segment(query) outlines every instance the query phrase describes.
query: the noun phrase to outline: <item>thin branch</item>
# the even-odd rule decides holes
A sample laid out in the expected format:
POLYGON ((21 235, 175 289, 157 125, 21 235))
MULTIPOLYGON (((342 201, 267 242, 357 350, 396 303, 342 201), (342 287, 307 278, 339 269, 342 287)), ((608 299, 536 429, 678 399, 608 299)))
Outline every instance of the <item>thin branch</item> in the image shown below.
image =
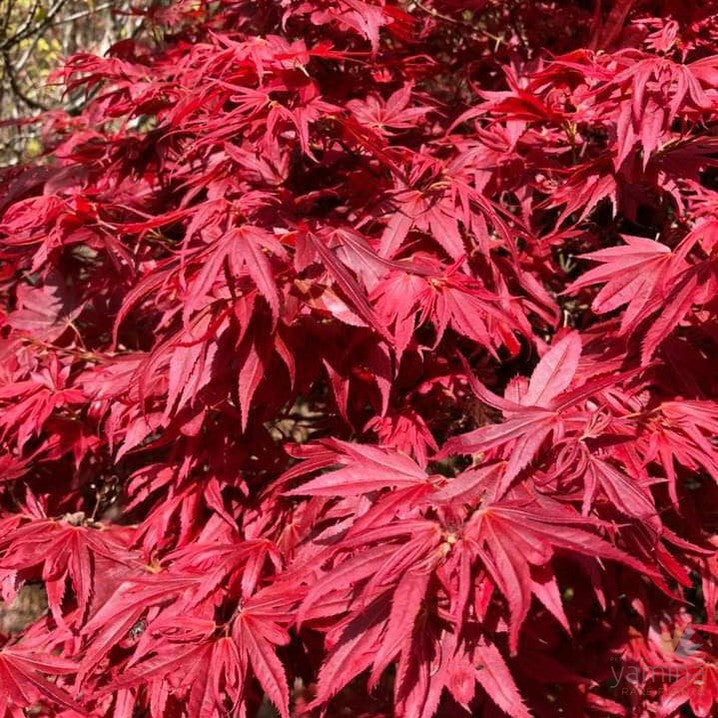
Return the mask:
POLYGON ((62 18, 52 24, 52 28, 80 19, 82 19, 112 8, 116 5, 116 2, 108 2, 101 5, 82 11, 77 12, 71 15, 62 18))
POLYGON ((5 51, 36 34, 42 34, 47 28, 51 26, 55 17, 67 0, 56 0, 55 4, 48 10, 44 19, 36 25, 32 26, 31 25, 39 0, 36 0, 32 10, 25 22, 18 31, 14 32, 13 35, 5 39, 0 45, 0 51, 5 51))
MULTIPOLYGON (((31 25, 39 5, 40 0, 35 0, 32 6, 27 12, 25 20, 13 34, 6 37, 0 44, 0 51, 8 49, 23 39, 22 37, 31 25)), ((9 32, 9 29, 13 4, 8 1, 5 24, 3 29, 5 33, 9 32)))
POLYGON ((414 0, 413 4, 423 12, 430 15, 435 18, 442 20, 457 27, 465 28, 471 31, 470 35, 471 39, 479 39, 483 36, 492 39, 498 44, 505 42, 504 38, 496 36, 481 28, 465 20, 460 20, 448 15, 441 13, 434 8, 427 7, 424 3, 419 0, 414 0))
POLYGON ((47 111, 48 108, 42 103, 27 96, 18 83, 10 57, 7 51, 3 51, 3 57, 5 70, 11 89, 15 96, 31 109, 42 111, 47 111))

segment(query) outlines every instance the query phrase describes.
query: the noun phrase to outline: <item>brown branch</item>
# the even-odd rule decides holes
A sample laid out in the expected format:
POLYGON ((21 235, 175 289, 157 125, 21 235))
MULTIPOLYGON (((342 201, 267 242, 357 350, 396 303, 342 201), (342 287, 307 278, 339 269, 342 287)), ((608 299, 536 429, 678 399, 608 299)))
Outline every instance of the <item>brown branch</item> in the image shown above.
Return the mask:
POLYGON ((6 75, 8 79, 13 94, 26 105, 33 110, 47 111, 48 108, 42 103, 29 97, 22 89, 19 84, 15 74, 11 59, 7 51, 2 51, 6 75))

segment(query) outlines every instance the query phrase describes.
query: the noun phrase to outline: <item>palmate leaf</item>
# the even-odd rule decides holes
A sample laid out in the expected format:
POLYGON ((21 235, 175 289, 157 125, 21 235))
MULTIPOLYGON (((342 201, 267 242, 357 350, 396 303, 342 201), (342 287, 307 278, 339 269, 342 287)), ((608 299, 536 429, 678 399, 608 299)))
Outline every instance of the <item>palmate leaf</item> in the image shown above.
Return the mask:
POLYGON ((522 469, 526 467, 549 436, 560 437, 564 431, 561 409, 570 408, 560 405, 560 397, 568 387, 575 376, 581 351, 581 341, 578 334, 572 333, 560 340, 547 351, 534 370, 525 393, 519 399, 519 403, 498 397, 484 388, 474 378, 470 378, 470 383, 477 395, 491 405, 502 410, 507 420, 501 423, 485 426, 463 435, 452 437, 442 449, 442 453, 486 451, 510 445, 511 452, 502 478, 496 491, 500 497, 522 469))
POLYGON ((6 576, 38 569, 44 582, 49 607, 57 622, 63 624, 63 601, 66 595, 66 582, 72 586, 74 598, 82 614, 87 615, 94 604, 97 608, 96 594, 103 590, 98 585, 97 567, 101 564, 105 574, 101 581, 112 585, 117 579, 117 575, 131 576, 139 571, 141 566, 137 553, 131 550, 121 532, 99 526, 76 525, 85 518, 81 515, 75 516, 69 515, 64 521, 34 520, 25 523, 0 542, 0 572, 6 576), (111 566, 115 569, 116 575, 110 578, 111 566))
POLYGON ((413 461, 407 456, 399 454, 391 454, 371 446, 364 446, 340 442, 333 442, 332 447, 337 453, 337 462, 346 463, 345 467, 326 473, 296 489, 289 491, 287 495, 348 496, 367 493, 389 487, 394 488, 410 487, 427 480, 426 473, 413 461))
POLYGON ((0 716, 13 716, 23 715, 23 710, 33 707, 38 700, 51 703, 62 708, 73 710, 82 715, 89 715, 80 704, 73 700, 71 695, 51 682, 45 675, 70 675, 76 672, 79 667, 73 662, 53 656, 46 656, 25 650, 17 646, 5 646, 0 652, 0 716))
POLYGON ((595 532, 596 524, 549 502, 534 503, 525 501, 508 501, 486 505, 472 517, 466 532, 467 537, 478 544, 477 549, 488 572, 508 601, 511 615, 509 642, 512 652, 517 650, 520 627, 529 611, 532 591, 536 585, 531 578, 530 566, 545 566, 558 548, 574 553, 615 560, 654 578, 660 576, 657 572, 599 537, 595 532))

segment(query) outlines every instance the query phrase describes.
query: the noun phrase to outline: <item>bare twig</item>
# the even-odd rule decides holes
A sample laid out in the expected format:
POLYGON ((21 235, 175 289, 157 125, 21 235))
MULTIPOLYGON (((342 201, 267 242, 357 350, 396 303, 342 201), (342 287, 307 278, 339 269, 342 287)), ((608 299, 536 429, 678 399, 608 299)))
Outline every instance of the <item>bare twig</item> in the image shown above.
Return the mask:
POLYGON ((57 27, 61 25, 65 24, 94 15, 117 6, 117 2, 108 2, 101 5, 63 17, 54 23, 53 22, 53 27, 57 27))
POLYGON ((42 103, 26 95, 19 84, 9 55, 7 51, 3 51, 2 55, 5 72, 6 77, 15 96, 20 99, 23 103, 33 110, 46 111, 48 108, 42 103))

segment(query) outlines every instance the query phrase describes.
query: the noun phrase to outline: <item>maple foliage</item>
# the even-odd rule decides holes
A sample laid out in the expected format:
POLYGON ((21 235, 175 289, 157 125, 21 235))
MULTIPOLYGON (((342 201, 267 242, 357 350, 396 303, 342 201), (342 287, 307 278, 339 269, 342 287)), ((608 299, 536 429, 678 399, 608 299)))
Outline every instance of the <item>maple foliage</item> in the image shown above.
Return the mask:
POLYGON ((408 718, 715 715, 718 708, 718 534, 718 372, 718 2, 451 0, 176 0, 146 9, 148 34, 116 43, 105 57, 76 54, 55 74, 75 96, 86 93, 81 111, 44 116, 46 153, 34 164, 0 170, 0 589, 6 603, 31 583, 44 589, 49 609, 24 630, 0 640, 0 718, 29 715, 175 718, 361 716, 408 718))

